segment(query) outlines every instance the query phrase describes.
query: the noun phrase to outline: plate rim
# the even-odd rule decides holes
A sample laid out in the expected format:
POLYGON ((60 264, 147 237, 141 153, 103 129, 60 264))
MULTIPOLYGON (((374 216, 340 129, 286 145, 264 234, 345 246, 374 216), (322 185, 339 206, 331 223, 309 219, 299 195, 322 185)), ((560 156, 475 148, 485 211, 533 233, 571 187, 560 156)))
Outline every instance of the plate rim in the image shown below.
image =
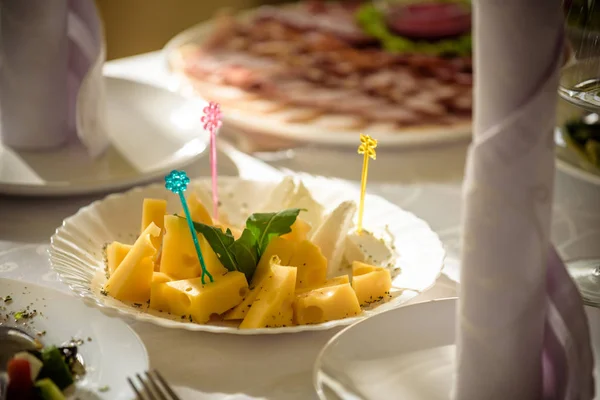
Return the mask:
MULTIPOLYGON (((141 358, 144 370, 149 370, 150 366, 150 359, 148 351, 144 342, 136 331, 132 327, 132 326, 122 319, 111 316, 106 313, 101 309, 94 307, 96 309, 105 317, 112 320, 115 320, 115 323, 121 324, 131 336, 139 345, 143 353, 141 358)), ((52 287, 42 285, 35 282, 31 282, 9 278, 0 277, 0 282, 16 283, 16 284, 21 286, 26 285, 27 288, 41 288, 69 298, 78 298, 72 291, 66 292, 60 290, 52 287)), ((89 306, 87 299, 83 299, 83 306, 89 306)))
MULTIPOLYGON (((321 324, 301 325, 290 327, 249 329, 232 329, 228 327, 186 322, 178 322, 174 325, 172 320, 153 316, 147 313, 139 313, 123 308, 119 308, 102 303, 90 290, 81 288, 75 283, 70 282, 69 278, 64 276, 54 261, 57 252, 56 243, 60 233, 68 223, 102 202, 127 196, 131 193, 138 192, 154 188, 163 187, 158 182, 143 186, 138 186, 124 192, 110 194, 101 199, 96 200, 87 205, 80 208, 77 212, 66 218, 62 222, 55 230, 50 239, 50 245, 47 252, 51 269, 56 272, 60 281, 67 286, 73 294, 94 306, 103 309, 108 314, 137 321, 145 322, 166 328, 246 336, 288 334, 322 331, 354 324, 372 317, 363 315, 339 320, 330 321, 321 324)), ((438 269, 435 277, 429 286, 416 293, 412 298, 434 286, 442 273, 445 261, 447 255, 443 243, 437 234, 426 221, 394 204, 383 197, 372 194, 366 194, 372 196, 376 196, 410 216, 424 225, 440 247, 441 253, 438 269)), ((262 180, 246 179, 239 177, 222 177, 221 181, 232 182, 239 180, 264 183, 270 180, 262 180)), ((317 176, 309 176, 314 179, 324 178, 328 181, 343 184, 344 180, 317 176)), ((288 175, 305 181, 309 179, 308 175, 288 175)), ((209 178, 192 179, 191 184, 211 180, 209 178)), ((389 311, 385 310, 372 316, 389 311)), ((392 308, 403 307, 401 302, 397 307, 392 308)))
MULTIPOLYGON (((263 120, 269 116, 261 116, 254 118, 239 110, 226 109, 223 115, 224 123, 228 123, 233 127, 240 129, 247 129, 256 133, 281 139, 294 141, 298 143, 346 147, 356 147, 356 135, 370 129, 356 129, 344 131, 343 129, 322 127, 316 131, 328 134, 313 133, 316 129, 311 125, 306 125, 306 133, 294 132, 294 124, 272 120, 272 124, 261 124, 254 119, 263 120), (256 130, 257 124, 267 129, 256 130)), ((444 125, 422 126, 410 127, 404 131, 397 131, 393 133, 371 133, 378 136, 379 143, 389 148, 410 148, 422 146, 431 146, 470 141, 472 137, 473 117, 471 120, 446 127, 444 125), (419 130, 434 129, 436 130, 429 132, 419 132, 419 130), (445 128, 451 132, 441 133, 445 128)), ((190 78, 178 72, 173 68, 172 61, 175 52, 184 45, 192 42, 199 43, 195 40, 205 35, 215 23, 215 18, 213 17, 182 30, 171 38, 160 51, 168 72, 174 78, 180 92, 191 90, 190 78)), ((258 7, 234 13, 233 18, 248 18, 256 11, 258 7)), ((201 93, 192 90, 196 96, 203 97, 201 93)), ((289 4, 277 7, 293 7, 295 4, 289 4)))
POLYGON ((426 306, 429 306, 434 303, 451 302, 456 304, 459 300, 459 296, 452 296, 448 297, 443 297, 415 303, 402 305, 396 308, 390 309, 383 312, 364 319, 344 328, 329 339, 319 352, 314 362, 311 376, 313 386, 320 400, 329 400, 324 394, 319 384, 319 377, 320 367, 326 351, 330 349, 331 346, 335 345, 339 338, 360 324, 366 323, 370 323, 372 318, 385 318, 388 313, 397 312, 405 308, 412 307, 418 308, 426 306))
MULTIPOLYGON (((90 195, 110 192, 148 183, 161 177, 173 169, 178 169, 197 161, 206 155, 209 139, 207 135, 198 135, 197 139, 201 140, 205 146, 204 150, 186 159, 172 163, 169 167, 165 167, 148 173, 138 174, 129 178, 114 180, 106 180, 95 183, 81 183, 74 185, 66 181, 45 182, 41 184, 9 183, 0 181, 0 194, 19 197, 56 198, 78 195, 90 195)), ((184 103, 190 101, 181 93, 169 90, 163 87, 124 77, 103 74, 104 81, 112 81, 128 85, 139 86, 168 93, 171 96, 179 98, 184 103)), ((66 144, 67 146, 80 147, 82 152, 86 150, 76 142, 66 144)), ((120 154, 119 150, 109 141, 109 147, 120 154)))

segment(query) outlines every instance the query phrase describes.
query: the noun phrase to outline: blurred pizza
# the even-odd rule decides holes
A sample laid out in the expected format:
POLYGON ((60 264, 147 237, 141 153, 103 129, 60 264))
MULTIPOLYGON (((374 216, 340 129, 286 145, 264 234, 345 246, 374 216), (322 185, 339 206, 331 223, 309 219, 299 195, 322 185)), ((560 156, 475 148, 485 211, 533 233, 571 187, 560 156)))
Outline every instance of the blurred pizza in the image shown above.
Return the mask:
POLYGON ((171 69, 184 76, 203 97, 221 103, 226 111, 233 111, 264 120, 266 115, 276 123, 303 127, 326 126, 339 132, 376 131, 397 134, 408 132, 424 135, 428 132, 469 132, 471 122, 473 77, 471 51, 471 9, 468 1, 446 2, 408 3, 378 9, 373 3, 323 2, 301 2, 281 7, 261 6, 245 16, 220 16, 205 32, 202 39, 179 45, 169 58, 171 69))

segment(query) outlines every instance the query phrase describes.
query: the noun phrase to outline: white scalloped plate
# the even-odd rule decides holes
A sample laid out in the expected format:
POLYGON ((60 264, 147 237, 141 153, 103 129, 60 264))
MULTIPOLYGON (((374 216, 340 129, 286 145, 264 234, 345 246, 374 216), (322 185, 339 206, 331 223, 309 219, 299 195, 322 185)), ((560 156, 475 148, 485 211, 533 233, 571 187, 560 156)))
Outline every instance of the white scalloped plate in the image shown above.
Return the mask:
MULTIPOLYGON (((143 199, 147 197, 168 199, 168 212, 177 212, 180 208, 178 198, 158 184, 133 189, 123 194, 114 194, 91 204, 65 220, 52 237, 49 253, 50 263, 61 279, 78 295, 90 300, 96 305, 117 314, 171 328, 246 335, 288 333, 329 329, 338 326, 348 325, 361 319, 399 306, 434 284, 441 271, 444 255, 442 243, 437 236, 424 221, 377 196, 367 195, 364 221, 365 229, 381 235, 391 237, 397 255, 395 267, 402 268, 392 283, 395 288, 406 288, 388 302, 366 311, 362 316, 313 325, 245 330, 224 323, 200 324, 191 323, 158 311, 136 308, 100 293, 105 282, 103 246, 115 240, 132 244, 139 232, 143 199)), ((223 209, 234 224, 244 224, 248 211, 257 210, 278 182, 274 181, 251 181, 238 178, 220 178, 219 191, 223 209)), ((305 177, 301 179, 317 200, 329 210, 345 200, 358 200, 358 190, 353 186, 342 181, 317 177, 305 177)), ((192 182, 188 190, 210 191, 210 179, 192 182)))

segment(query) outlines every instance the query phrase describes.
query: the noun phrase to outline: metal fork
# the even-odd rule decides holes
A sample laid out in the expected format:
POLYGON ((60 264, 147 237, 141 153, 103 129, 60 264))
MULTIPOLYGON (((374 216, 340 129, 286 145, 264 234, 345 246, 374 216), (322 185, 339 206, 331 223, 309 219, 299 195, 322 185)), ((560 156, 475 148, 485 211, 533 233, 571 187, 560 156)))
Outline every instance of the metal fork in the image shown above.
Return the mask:
POLYGON ((138 387, 131 378, 127 378, 128 383, 136 394, 138 400, 181 400, 175 393, 163 377, 158 371, 154 370, 145 372, 145 378, 138 374, 135 376, 142 386, 138 387))

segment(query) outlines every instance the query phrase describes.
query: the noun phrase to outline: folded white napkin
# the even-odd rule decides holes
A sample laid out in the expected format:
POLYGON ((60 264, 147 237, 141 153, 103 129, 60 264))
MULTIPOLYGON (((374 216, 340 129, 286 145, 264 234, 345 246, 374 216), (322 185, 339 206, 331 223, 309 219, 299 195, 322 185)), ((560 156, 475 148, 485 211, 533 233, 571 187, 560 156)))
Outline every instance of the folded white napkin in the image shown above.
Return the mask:
POLYGON ((102 26, 93 0, 29 0, 25 2, 15 1, 3 2, 0 17, 2 53, 0 57, 0 130, 3 144, 16 149, 43 150, 63 145, 72 138, 80 140, 92 156, 100 155, 108 145, 104 115, 104 88, 102 74, 102 66, 105 60, 105 47, 102 26))
POLYGON ((464 188, 465 206, 461 280, 458 316, 458 364, 453 397, 460 400, 528 399, 591 399, 594 393, 593 364, 588 324, 579 293, 549 241, 554 173, 553 135, 559 68, 563 51, 562 13, 559 0, 528 1, 516 0, 480 0, 475 3, 475 125, 473 141, 469 154, 464 188))

